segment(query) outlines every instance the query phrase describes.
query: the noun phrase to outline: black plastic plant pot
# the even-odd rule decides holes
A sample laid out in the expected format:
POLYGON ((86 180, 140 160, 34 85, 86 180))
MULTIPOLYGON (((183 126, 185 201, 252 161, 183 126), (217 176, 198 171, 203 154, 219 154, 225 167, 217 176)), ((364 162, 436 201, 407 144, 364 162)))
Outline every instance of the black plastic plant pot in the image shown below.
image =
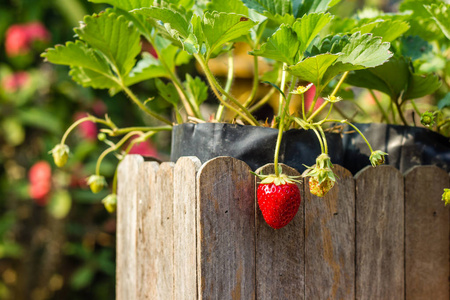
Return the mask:
MULTIPOLYGON (((254 170, 268 163, 273 163, 278 130, 271 128, 222 123, 210 123, 192 124, 187 123, 174 126, 172 134, 172 144, 171 161, 176 162, 181 156, 197 156, 202 163, 219 156, 230 156, 244 161, 254 170)), ((319 141, 312 130, 289 130, 283 134, 279 157, 279 161, 302 172, 306 169, 303 164, 310 166, 314 164, 317 157, 321 153, 319 141)), ((343 165, 343 153, 342 140, 339 134, 328 133, 326 134, 331 162, 343 165)))
MULTIPOLYGON (((442 168, 450 173, 450 139, 443 136, 426 128, 374 123, 366 124, 354 124, 365 136, 372 146, 373 150, 380 150, 389 154, 386 157, 386 164, 393 166, 403 172, 417 165, 435 165, 442 168)), ((352 128, 348 126, 344 129, 343 139, 344 151, 344 166, 354 174, 365 167, 370 164, 369 158, 370 154, 369 148, 361 136, 352 128)))

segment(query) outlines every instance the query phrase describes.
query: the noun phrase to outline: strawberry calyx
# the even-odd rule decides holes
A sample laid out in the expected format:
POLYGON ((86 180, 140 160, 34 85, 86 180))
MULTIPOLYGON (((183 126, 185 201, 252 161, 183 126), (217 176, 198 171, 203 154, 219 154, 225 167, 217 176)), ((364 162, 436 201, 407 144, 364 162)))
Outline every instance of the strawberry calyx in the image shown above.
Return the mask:
POLYGON ((251 173, 256 176, 261 180, 260 184, 269 184, 273 183, 278 186, 281 185, 297 183, 301 183, 302 182, 296 178, 302 177, 300 176, 290 176, 282 173, 281 170, 281 166, 279 166, 280 173, 278 176, 275 174, 270 174, 266 175, 262 174, 259 174, 252 172, 251 173))

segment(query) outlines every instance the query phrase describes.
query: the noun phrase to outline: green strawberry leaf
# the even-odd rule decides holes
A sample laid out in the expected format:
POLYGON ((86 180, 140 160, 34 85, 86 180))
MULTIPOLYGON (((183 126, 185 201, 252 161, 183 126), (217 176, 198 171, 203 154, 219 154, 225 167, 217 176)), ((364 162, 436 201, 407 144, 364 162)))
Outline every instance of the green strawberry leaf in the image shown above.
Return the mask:
POLYGON ((105 57, 101 54, 88 47, 82 41, 67 42, 65 46, 58 45, 54 48, 51 48, 41 55, 48 61, 55 64, 66 65, 71 67, 70 75, 76 82, 85 87, 90 87, 102 89, 118 88, 117 80, 110 67, 105 57))
POLYGON ((111 91, 119 89, 119 86, 116 81, 115 81, 110 78, 106 77, 102 74, 96 72, 90 69, 80 67, 72 66, 69 74, 73 80, 84 87, 91 87, 97 89, 110 89, 110 92, 114 94, 116 93, 111 91))
POLYGON ((309 1, 303 1, 303 2, 298 12, 297 17, 310 14, 313 13, 317 13, 326 12, 329 8, 334 6, 340 2, 342 0, 311 0, 309 1))
POLYGON ((361 34, 371 33, 375 36, 380 36, 384 42, 391 42, 399 37, 407 31, 408 31, 410 27, 408 23, 404 21, 398 20, 383 20, 379 19, 374 22, 368 23, 356 28, 351 31, 353 33, 359 31, 361 32, 361 34))
POLYGON ((348 76, 346 82, 354 86, 377 90, 389 95, 393 99, 397 99, 403 91, 407 88, 410 75, 409 60, 402 57, 398 58, 391 58, 389 61, 382 65, 374 68, 356 71, 348 76))
POLYGON ((310 44, 323 28, 325 26, 334 18, 330 14, 318 13, 311 13, 313 14, 306 15, 301 18, 294 23, 292 28, 297 34, 298 38, 300 41, 300 47, 299 51, 301 55, 307 49, 310 44))
POLYGON ((134 66, 136 61, 135 57, 141 52, 140 41, 140 34, 132 24, 123 16, 118 16, 113 13, 104 13, 97 15, 89 16, 85 17, 84 23, 80 28, 76 28, 75 31, 81 39, 85 41, 94 48, 99 50, 107 59, 117 74, 122 77, 126 77, 134 66))
POLYGON ((272 17, 276 15, 284 16, 285 15, 290 15, 297 16, 298 8, 302 0, 242 0, 243 3, 249 8, 253 9, 259 13, 267 16, 272 17))
POLYGON ((419 36, 405 36, 400 39, 400 54, 406 57, 410 57, 412 61, 413 60, 423 59, 426 57, 432 56, 432 52, 433 48, 431 44, 430 44, 419 36))
POLYGON ((197 104, 200 105, 208 98, 208 85, 198 77, 194 78, 193 78, 188 74, 186 74, 186 81, 184 84, 186 88, 186 91, 189 97, 189 98, 194 99, 197 104))
POLYGON ((362 34, 359 32, 355 32, 350 38, 347 44, 342 49, 343 55, 339 57, 338 61, 344 63, 349 63, 356 66, 360 66, 366 68, 375 67, 384 63, 393 55, 389 50, 390 44, 386 42, 382 43, 381 38, 375 37, 371 34, 362 34))
POLYGON ((433 74, 424 75, 416 74, 412 74, 409 81, 408 87, 402 97, 403 101, 413 99, 419 98, 432 93, 438 89, 441 85, 441 81, 440 81, 438 76, 433 74))
POLYGON ((153 78, 162 77, 167 77, 169 76, 165 68, 162 66, 160 61, 152 56, 151 54, 147 53, 143 53, 142 58, 131 71, 125 79, 125 85, 130 86, 139 82, 153 78))
POLYGON ((236 39, 248 33, 250 29, 256 25, 256 23, 247 17, 242 15, 231 13, 205 12, 202 22, 202 27, 206 48, 206 58, 209 59, 210 55, 223 45, 236 39))
POLYGON ((436 22, 439 27, 447 38, 450 39, 450 4, 442 3, 439 5, 434 4, 430 5, 425 5, 425 7, 429 13, 436 22))
POLYGON ((158 28, 159 32, 163 34, 185 50, 190 54, 197 53, 199 47, 197 39, 191 31, 192 29, 187 19, 179 12, 166 8, 152 7, 150 8, 144 8, 133 10, 133 12, 153 19, 153 25, 158 28), (164 26, 160 25, 157 21, 163 22, 164 26))
POLYGON ((165 100, 176 107, 180 100, 177 90, 174 85, 170 82, 166 84, 160 79, 156 77, 155 82, 156 86, 158 90, 160 96, 165 100))
POLYGON ((324 76, 322 85, 325 86, 332 79, 339 74, 348 71, 357 70, 379 66, 386 62, 393 55, 389 50, 390 44, 386 42, 382 43, 381 38, 374 37, 370 34, 362 34, 359 32, 355 32, 349 39, 347 44, 342 49, 342 55, 337 59, 335 64, 329 68, 324 76))
POLYGON ((438 105, 439 110, 441 110, 447 107, 450 107, 450 92, 448 92, 444 97, 443 99, 439 100, 438 105))
POLYGON ((298 51, 300 45, 300 41, 298 40, 297 35, 289 25, 282 24, 276 32, 263 44, 259 50, 254 50, 253 52, 249 52, 249 54, 257 56, 261 56, 278 61, 287 63, 289 65, 293 65, 297 57, 298 51))
POLYGON ((150 7, 151 6, 153 1, 145 0, 88 0, 89 2, 98 3, 104 3, 109 4, 115 7, 128 11, 135 9, 146 7, 150 7))
POLYGON ((239 14, 247 16, 249 16, 249 11, 248 7, 246 7, 242 1, 238 0, 229 0, 225 1, 221 0, 213 0, 207 4, 207 10, 209 11, 213 11, 231 13, 239 14))
POLYGON ((229 0, 225 1, 221 0, 213 0, 207 4, 207 11, 213 11, 229 13, 233 13, 243 15, 258 23, 258 24, 251 28, 252 40, 258 40, 264 29, 264 26, 261 26, 262 24, 267 18, 253 10, 245 6, 241 0, 229 0))
POLYGON ((287 70, 292 74, 300 79, 308 82, 312 82, 314 85, 318 86, 321 84, 323 76, 331 65, 339 58, 339 54, 329 54, 322 54, 311 57, 309 57, 293 66, 288 67, 287 70))

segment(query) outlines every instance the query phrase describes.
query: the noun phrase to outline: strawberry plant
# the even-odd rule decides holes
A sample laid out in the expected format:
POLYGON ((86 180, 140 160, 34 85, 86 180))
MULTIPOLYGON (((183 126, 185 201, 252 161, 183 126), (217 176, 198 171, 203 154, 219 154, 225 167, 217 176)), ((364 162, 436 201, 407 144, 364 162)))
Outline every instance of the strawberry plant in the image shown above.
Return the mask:
MULTIPOLYGON (((133 145, 147 140, 158 132, 171 130, 174 125, 185 123, 222 122, 278 128, 278 135, 274 157, 275 173, 269 176, 272 181, 267 184, 284 185, 293 179, 283 177, 278 165, 280 146, 284 132, 292 128, 314 131, 322 152, 317 154, 317 163, 303 174, 309 178, 311 192, 320 197, 324 196, 335 184, 325 131, 334 129, 343 124, 361 134, 370 149, 370 163, 374 166, 384 163, 385 152, 373 149, 358 127, 351 123, 352 117, 362 110, 351 90, 351 86, 366 88, 374 95, 374 89, 388 95, 390 100, 387 104, 374 97, 384 122, 402 122, 409 125, 404 113, 405 107, 417 108, 414 99, 433 93, 441 87, 441 79, 448 80, 447 67, 433 68, 425 64, 429 57, 439 60, 447 56, 448 34, 448 5, 440 1, 426 2, 405 0, 400 7, 403 12, 390 14, 374 11, 363 11, 352 17, 336 16, 329 11, 341 1, 321 0, 308 1, 288 0, 233 0, 225 1, 162 0, 154 1, 90 0, 95 3, 105 3, 113 6, 103 11, 87 16, 75 30, 76 40, 49 49, 41 55, 51 63, 69 66, 71 78, 81 86, 107 90, 112 98, 118 93, 125 93, 132 104, 148 117, 149 126, 120 128, 107 115, 103 118, 88 116, 80 119, 73 124, 52 151, 56 165, 63 166, 70 150, 65 143, 68 134, 77 126, 85 122, 93 122, 102 126, 99 138, 108 146, 97 161, 96 172, 88 179, 95 192, 105 185, 100 170, 100 164, 106 155, 114 152, 120 161, 130 151, 133 145), (253 63, 254 80, 245 99, 233 93, 232 84, 235 79, 233 51, 236 45, 244 45, 249 49, 248 56, 253 63), (278 99, 271 122, 257 117, 255 112, 277 94, 278 99), (227 78, 223 81, 212 71, 211 64, 224 56, 228 62, 227 78), (262 84, 271 87, 264 97, 256 97, 262 84), (156 109, 162 105, 173 107, 172 113, 164 114, 156 109), (270 69, 259 78, 259 69, 263 61, 270 69), (310 104, 305 99, 305 93, 314 87, 314 94, 310 104), (153 93, 138 93, 141 86, 152 86, 153 93), (199 74, 184 71, 187 65, 196 65, 199 74), (216 112, 206 112, 211 106, 215 102, 216 112), (425 50, 417 51, 418 45, 422 45, 425 50)), ((444 112, 429 114, 416 110, 425 124, 441 130, 447 123, 444 112)), ((103 202, 115 204, 116 183, 114 179, 111 196, 103 202)), ((447 99, 441 107, 447 107, 447 99)))

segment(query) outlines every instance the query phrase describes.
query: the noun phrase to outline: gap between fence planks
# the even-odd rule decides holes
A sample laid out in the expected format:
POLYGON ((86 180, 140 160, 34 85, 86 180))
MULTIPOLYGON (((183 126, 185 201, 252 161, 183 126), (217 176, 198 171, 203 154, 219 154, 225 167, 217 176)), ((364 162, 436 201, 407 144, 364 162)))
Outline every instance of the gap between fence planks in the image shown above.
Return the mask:
MULTIPOLYGON (((385 166, 363 170, 354 179, 346 169, 335 165, 335 172, 339 177, 337 185, 324 199, 309 195, 307 179, 304 185, 301 207, 293 222, 283 229, 273 230, 265 224, 255 202, 255 179, 247 165, 241 161, 227 157, 216 158, 201 166, 197 158, 181 158, 177 164, 146 162, 139 156, 130 155, 119 166, 117 249, 117 275, 116 296, 118 300, 139 299, 402 299, 449 299, 449 213, 440 200, 442 188, 450 186, 448 174, 436 167, 417 167, 403 176, 394 168, 385 166)), ((293 174, 297 172, 285 166, 283 170, 293 174)), ((265 173, 274 166, 266 166, 265 173)))

